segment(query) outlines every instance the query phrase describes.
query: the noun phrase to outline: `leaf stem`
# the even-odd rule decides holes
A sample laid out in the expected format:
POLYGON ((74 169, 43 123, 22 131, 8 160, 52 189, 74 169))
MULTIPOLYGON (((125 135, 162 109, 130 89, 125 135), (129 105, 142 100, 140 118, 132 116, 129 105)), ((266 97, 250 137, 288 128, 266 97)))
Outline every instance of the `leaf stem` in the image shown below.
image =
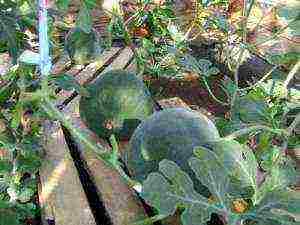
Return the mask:
POLYGON ((293 132, 296 128, 299 123, 300 125, 300 113, 298 113, 295 118, 294 120, 287 129, 288 134, 289 136, 292 135, 293 132))
POLYGON ((203 81, 205 85, 205 86, 209 93, 212 98, 217 102, 224 106, 228 106, 229 104, 222 101, 217 98, 214 94, 209 86, 209 85, 205 77, 203 77, 203 81))
POLYGON ((288 85, 295 75, 299 69, 300 67, 300 59, 294 66, 290 72, 289 73, 285 81, 284 82, 284 89, 286 90, 286 94, 288 92, 287 89, 288 89, 288 85))
POLYGON ((259 81, 252 85, 251 86, 239 89, 237 90, 239 91, 243 91, 250 90, 258 86, 266 80, 274 71, 274 70, 278 68, 278 66, 274 66, 271 70, 262 77, 259 81))
POLYGON ((288 136, 288 132, 286 130, 282 129, 274 129, 267 126, 261 125, 255 125, 245 128, 241 129, 230 134, 225 137, 224 138, 224 139, 229 140, 231 140, 247 134, 251 132, 262 130, 277 134, 282 135, 288 136))

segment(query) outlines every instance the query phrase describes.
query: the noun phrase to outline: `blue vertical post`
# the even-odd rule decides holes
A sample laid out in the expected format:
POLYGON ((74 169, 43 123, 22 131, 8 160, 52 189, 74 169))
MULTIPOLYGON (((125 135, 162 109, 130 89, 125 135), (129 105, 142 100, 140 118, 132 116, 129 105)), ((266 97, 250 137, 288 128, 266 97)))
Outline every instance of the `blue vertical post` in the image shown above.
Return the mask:
POLYGON ((49 74, 52 66, 51 63, 51 59, 49 53, 49 41, 48 34, 47 13, 47 9, 49 5, 49 4, 48 0, 39 0, 38 18, 39 22, 39 44, 40 64, 40 69, 42 76, 42 77, 50 75, 49 74))

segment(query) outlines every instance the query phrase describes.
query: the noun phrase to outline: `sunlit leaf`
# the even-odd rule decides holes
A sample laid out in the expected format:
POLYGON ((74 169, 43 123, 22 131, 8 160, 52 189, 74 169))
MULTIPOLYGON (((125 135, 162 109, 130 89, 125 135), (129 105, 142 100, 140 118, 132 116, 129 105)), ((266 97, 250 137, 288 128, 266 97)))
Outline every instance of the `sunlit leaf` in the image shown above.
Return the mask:
MULTIPOLYGON (((202 163, 205 161, 209 161, 211 167, 209 168, 214 172, 208 171, 206 173, 214 173, 227 176, 230 178, 227 189, 227 194, 230 194, 236 197, 246 197, 242 195, 252 195, 257 189, 256 178, 256 174, 258 169, 258 165, 255 156, 251 150, 245 146, 240 144, 236 141, 232 140, 222 140, 215 142, 207 144, 208 149, 203 149, 199 148, 194 151, 198 159, 201 159, 202 163), (219 167, 214 167, 215 163, 219 163, 219 167)), ((207 184, 214 182, 218 182, 223 183, 217 179, 214 181, 206 181, 207 184)), ((200 179, 206 179, 205 173, 200 173, 205 176, 198 179, 202 182, 204 182, 200 179)), ((208 187, 210 190, 212 189, 208 187)))
POLYGON ((212 212, 221 211, 221 210, 209 202, 209 200, 198 193, 194 190, 192 181, 189 176, 178 167, 174 162, 167 160, 162 160, 159 165, 159 172, 150 174, 144 182, 142 190, 142 197, 151 205, 157 209, 159 214, 165 216, 173 215, 178 207, 185 207, 181 217, 183 225, 199 225, 204 224, 210 219, 210 215, 212 212))
POLYGON ((15 129, 18 128, 21 122, 21 120, 23 112, 23 106, 22 102, 18 102, 16 106, 15 107, 14 111, 12 112, 12 116, 11 127, 15 129))
POLYGON ((18 61, 22 63, 28 64, 31 65, 39 65, 40 59, 40 55, 37 53, 33 52, 29 50, 25 50, 19 57, 18 61))
POLYGON ((253 209, 250 213, 255 214, 257 219, 261 221, 265 221, 272 220, 277 221, 278 224, 286 225, 287 224, 294 225, 299 224, 300 206, 300 194, 298 191, 290 190, 279 190, 275 191, 267 192, 262 200, 261 200, 259 205, 253 208, 253 209), (295 219, 297 218, 298 222, 295 219))

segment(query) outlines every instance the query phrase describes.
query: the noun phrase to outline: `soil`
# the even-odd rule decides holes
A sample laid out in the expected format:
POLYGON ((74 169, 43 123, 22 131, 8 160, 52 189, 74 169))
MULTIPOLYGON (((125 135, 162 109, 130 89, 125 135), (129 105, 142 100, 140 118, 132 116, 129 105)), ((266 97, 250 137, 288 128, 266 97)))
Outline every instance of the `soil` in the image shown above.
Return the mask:
MULTIPOLYGON (((221 115, 228 111, 228 108, 221 105, 213 100, 201 83, 197 78, 191 77, 187 77, 182 80, 174 80, 166 78, 155 78, 149 79, 150 85, 150 90, 156 100, 159 100, 165 98, 179 97, 193 109, 198 110, 196 109, 204 108, 210 113, 216 116, 221 115)), ((217 81, 212 84, 211 90, 212 89, 217 97, 223 94, 221 90, 217 81)))

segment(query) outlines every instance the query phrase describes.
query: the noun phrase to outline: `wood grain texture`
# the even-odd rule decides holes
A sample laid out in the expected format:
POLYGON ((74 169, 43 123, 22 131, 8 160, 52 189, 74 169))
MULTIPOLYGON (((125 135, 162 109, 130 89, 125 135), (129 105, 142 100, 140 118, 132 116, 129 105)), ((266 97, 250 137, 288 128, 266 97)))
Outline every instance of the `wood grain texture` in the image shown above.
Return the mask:
POLYGON ((62 129, 58 123, 48 122, 44 122, 44 137, 43 146, 46 151, 44 162, 39 172, 40 176, 39 195, 39 201, 43 210, 42 217, 43 225, 48 225, 49 221, 53 221, 58 225, 96 225, 95 221, 83 189, 74 164, 64 137, 62 129))

